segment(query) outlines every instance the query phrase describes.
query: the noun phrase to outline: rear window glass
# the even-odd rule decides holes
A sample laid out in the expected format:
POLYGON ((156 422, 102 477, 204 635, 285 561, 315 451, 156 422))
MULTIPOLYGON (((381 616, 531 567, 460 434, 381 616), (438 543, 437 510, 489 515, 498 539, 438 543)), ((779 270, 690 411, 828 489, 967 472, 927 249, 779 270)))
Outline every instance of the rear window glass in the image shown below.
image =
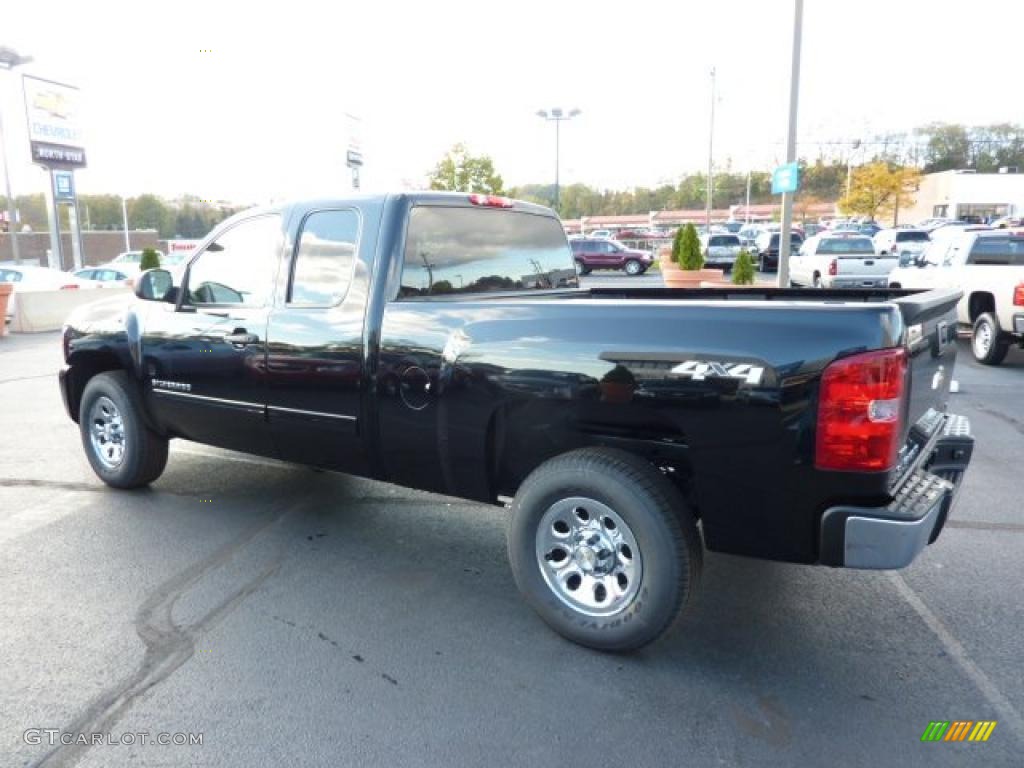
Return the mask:
POLYGON ((837 237, 820 240, 816 253, 835 254, 874 253, 873 242, 867 238, 850 237, 850 238, 837 237))
POLYGON ((988 265, 1003 265, 1024 266, 1024 237, 1008 237, 981 237, 977 238, 971 250, 967 260, 967 264, 988 265))
POLYGON ((905 232, 896 232, 896 242, 926 242, 931 240, 926 232, 916 231, 907 231, 905 232))
POLYGON ((734 235, 719 235, 711 237, 710 245, 715 246, 739 246, 740 242, 738 237, 734 235))
POLYGON ((406 242, 400 297, 558 288, 578 286, 577 269, 558 219, 522 212, 481 208, 418 206, 411 211, 406 242))
POLYGON ((7 282, 11 283, 18 282, 22 279, 22 275, 19 271, 0 269, 0 282, 7 282))

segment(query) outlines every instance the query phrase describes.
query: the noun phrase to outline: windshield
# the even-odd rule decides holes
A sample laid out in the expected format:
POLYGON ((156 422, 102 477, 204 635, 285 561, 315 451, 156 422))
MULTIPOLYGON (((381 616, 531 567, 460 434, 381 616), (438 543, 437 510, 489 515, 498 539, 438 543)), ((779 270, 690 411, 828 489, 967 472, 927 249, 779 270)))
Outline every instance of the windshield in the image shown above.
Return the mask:
POLYGON ((561 226, 556 218, 529 213, 481 208, 420 206, 412 210, 408 229, 400 293, 402 297, 432 295, 578 287, 578 280, 574 261, 561 226))
POLYGON ((927 242, 931 239, 926 232, 919 231, 896 232, 896 242, 927 242))
POLYGON ((823 239, 819 244, 816 252, 823 254, 839 254, 837 255, 849 254, 874 253, 873 245, 871 240, 867 238, 859 238, 853 237, 849 238, 837 237, 833 238, 823 239))

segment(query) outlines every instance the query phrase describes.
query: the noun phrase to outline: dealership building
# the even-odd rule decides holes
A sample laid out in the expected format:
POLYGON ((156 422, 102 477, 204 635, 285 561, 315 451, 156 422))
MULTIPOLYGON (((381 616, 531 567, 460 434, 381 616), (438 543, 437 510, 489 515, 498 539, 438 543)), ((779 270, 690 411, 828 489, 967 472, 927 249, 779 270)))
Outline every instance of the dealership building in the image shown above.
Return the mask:
POLYGON ((1015 167, 1002 169, 999 173, 980 173, 970 170, 953 170, 924 175, 915 195, 916 204, 899 210, 898 221, 902 224, 912 224, 931 217, 946 217, 983 223, 998 217, 1024 215, 1024 175, 1015 167))

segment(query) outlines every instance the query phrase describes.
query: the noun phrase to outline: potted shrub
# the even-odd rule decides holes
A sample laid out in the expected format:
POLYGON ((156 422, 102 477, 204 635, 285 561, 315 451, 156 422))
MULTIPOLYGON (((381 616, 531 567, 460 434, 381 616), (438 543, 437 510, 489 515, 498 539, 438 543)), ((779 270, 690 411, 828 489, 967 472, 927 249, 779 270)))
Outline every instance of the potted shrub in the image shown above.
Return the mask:
POLYGON ((719 269, 703 269, 704 259, 696 230, 693 223, 689 223, 677 233, 678 250, 674 242, 673 250, 677 250, 676 259, 680 271, 664 271, 665 284, 669 287, 699 287, 702 281, 721 281, 724 273, 719 269))
POLYGON ((145 248, 142 253, 140 263, 140 271, 160 268, 160 262, 159 255, 155 249, 151 248, 145 248))
POLYGON ((755 280, 755 273, 753 261, 750 253, 745 248, 740 251, 733 268, 732 277, 732 284, 740 286, 750 286, 754 284, 755 280))

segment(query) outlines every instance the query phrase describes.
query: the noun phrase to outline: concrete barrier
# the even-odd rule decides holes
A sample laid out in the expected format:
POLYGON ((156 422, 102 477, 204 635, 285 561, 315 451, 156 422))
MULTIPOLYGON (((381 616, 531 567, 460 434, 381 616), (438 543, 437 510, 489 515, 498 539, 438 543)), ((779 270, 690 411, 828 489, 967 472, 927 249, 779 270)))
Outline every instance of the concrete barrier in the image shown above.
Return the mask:
POLYGON ((11 324, 11 330, 15 332, 38 332, 60 330, 64 322, 71 312, 79 307, 98 301, 132 294, 132 289, 126 286, 117 286, 97 289, 62 290, 17 292, 16 297, 14 317, 11 324))

